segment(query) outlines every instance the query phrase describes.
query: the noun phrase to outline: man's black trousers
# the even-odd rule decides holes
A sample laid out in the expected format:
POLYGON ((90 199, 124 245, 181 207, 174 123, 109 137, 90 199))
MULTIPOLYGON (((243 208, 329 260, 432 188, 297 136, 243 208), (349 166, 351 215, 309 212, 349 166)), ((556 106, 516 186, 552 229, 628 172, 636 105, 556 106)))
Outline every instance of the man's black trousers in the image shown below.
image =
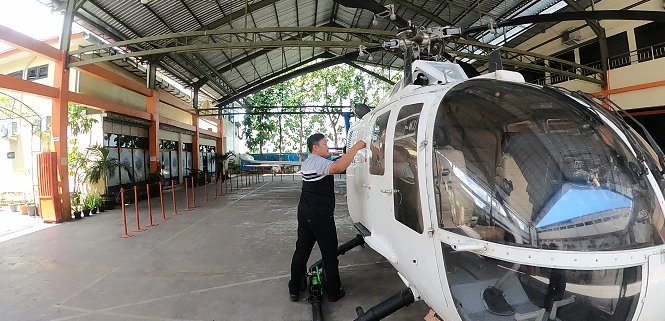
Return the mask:
POLYGON ((326 278, 327 290, 334 295, 338 294, 341 285, 338 267, 338 254, 337 252, 338 242, 334 218, 332 214, 310 213, 298 210, 298 238, 296 244, 296 249, 293 256, 291 267, 291 279, 289 283, 289 288, 290 294, 296 294, 300 291, 302 283, 306 278, 307 263, 315 243, 317 242, 321 251, 326 278))

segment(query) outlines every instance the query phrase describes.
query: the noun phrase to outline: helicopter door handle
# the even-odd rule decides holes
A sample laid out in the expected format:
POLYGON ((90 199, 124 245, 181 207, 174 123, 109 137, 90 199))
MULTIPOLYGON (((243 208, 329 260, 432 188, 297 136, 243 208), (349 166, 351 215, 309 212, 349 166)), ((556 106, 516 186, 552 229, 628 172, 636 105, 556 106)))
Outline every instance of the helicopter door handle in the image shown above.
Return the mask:
POLYGON ((370 188, 371 186, 371 184, 362 184, 362 187, 370 188))
POLYGON ((387 189, 381 189, 380 191, 383 193, 388 194, 392 194, 393 192, 397 192, 397 190, 387 189))

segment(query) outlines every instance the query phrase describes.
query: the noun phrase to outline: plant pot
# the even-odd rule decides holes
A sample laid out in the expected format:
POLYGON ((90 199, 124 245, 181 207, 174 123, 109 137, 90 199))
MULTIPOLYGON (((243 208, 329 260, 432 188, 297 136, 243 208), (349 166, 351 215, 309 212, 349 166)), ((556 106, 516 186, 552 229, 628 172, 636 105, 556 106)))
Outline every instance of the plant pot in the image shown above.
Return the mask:
POLYGON ((9 207, 12 212, 18 212, 18 204, 10 204, 9 207))
POLYGON ((37 209, 36 205, 32 204, 31 205, 27 205, 27 211, 29 216, 32 217, 37 217, 37 209))
POLYGON ((82 218, 82 214, 81 216, 82 212, 80 211, 74 211, 74 219, 80 219, 82 218))
POLYGON ((91 212, 93 214, 97 214, 98 212, 98 208, 96 207, 92 209, 91 212))
POLYGON ((21 205, 20 206, 19 205, 20 211, 22 215, 26 215, 28 214, 27 205, 21 205))
POLYGON ((102 206, 99 207, 98 210, 99 213, 104 212, 105 212, 105 209, 103 203, 102 206))
POLYGON ((85 209, 82 211, 84 216, 87 217, 91 216, 90 215, 91 210, 89 209, 85 209))

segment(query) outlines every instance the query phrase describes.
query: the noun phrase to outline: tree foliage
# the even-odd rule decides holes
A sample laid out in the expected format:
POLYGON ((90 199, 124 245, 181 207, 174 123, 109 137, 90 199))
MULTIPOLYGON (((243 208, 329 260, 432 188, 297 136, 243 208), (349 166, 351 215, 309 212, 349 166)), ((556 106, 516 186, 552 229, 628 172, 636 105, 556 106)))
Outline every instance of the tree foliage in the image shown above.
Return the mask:
MULTIPOLYGON (((357 103, 365 103, 374 107, 386 92, 391 89, 391 85, 373 77, 348 65, 337 65, 325 69, 319 70, 265 89, 246 98, 251 114, 245 116, 243 133, 249 150, 254 153, 273 152, 301 152, 306 150, 304 139, 312 133, 320 132, 327 136, 337 147, 343 144, 344 126, 342 121, 341 108, 331 106, 350 106, 357 103), (282 115, 268 113, 264 106, 284 106, 278 109, 270 109, 270 111, 295 112, 303 110, 297 106, 327 106, 308 110, 322 113, 320 114, 297 115, 299 114, 282 115)), ((374 71, 386 77, 398 78, 400 74, 393 72, 390 76, 387 71, 376 69, 374 71)))

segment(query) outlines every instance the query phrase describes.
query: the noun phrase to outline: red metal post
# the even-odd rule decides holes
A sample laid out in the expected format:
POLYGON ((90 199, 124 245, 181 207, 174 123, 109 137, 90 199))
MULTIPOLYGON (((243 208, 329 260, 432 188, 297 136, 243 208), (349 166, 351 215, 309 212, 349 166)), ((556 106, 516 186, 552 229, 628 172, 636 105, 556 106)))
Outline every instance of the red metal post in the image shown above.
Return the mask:
POLYGON ((195 208, 197 207, 196 202, 195 185, 194 182, 194 177, 191 178, 192 186, 192 192, 193 204, 193 208, 195 208))
POLYGON ((146 230, 144 229, 142 229, 140 225, 140 220, 138 206, 138 191, 137 186, 134 186, 134 193, 135 199, 134 197, 136 216, 136 229, 132 232, 141 232, 146 230))
POLYGON ((204 175, 204 181, 205 197, 205 202, 209 202, 208 189, 207 175, 205 172, 204 175))
MULTIPOLYGON (((166 217, 165 212, 164 202, 163 195, 163 186, 161 181, 159 182, 160 194, 160 201, 161 205, 162 217, 163 220, 166 220, 171 219, 166 217)), ((172 187, 173 189, 173 186, 172 187)))
POLYGON ((189 197, 188 182, 187 178, 185 176, 184 180, 185 182, 186 200, 186 211, 187 211, 191 210, 189 201, 189 197))
POLYGON ((147 199, 149 216, 149 225, 148 223, 147 227, 157 226, 159 224, 156 224, 153 222, 151 205, 150 192, 150 188, 149 184, 146 184, 147 199))
POLYGON ((174 185, 174 181, 172 179, 171 184, 172 197, 174 213, 173 215, 179 215, 177 211, 176 200, 174 185))
POLYGON ((124 232, 125 233, 119 237, 124 238, 132 237, 134 235, 132 234, 128 234, 127 220, 126 215, 125 205, 124 196, 124 188, 120 188, 121 202, 121 209, 123 220, 124 232))

